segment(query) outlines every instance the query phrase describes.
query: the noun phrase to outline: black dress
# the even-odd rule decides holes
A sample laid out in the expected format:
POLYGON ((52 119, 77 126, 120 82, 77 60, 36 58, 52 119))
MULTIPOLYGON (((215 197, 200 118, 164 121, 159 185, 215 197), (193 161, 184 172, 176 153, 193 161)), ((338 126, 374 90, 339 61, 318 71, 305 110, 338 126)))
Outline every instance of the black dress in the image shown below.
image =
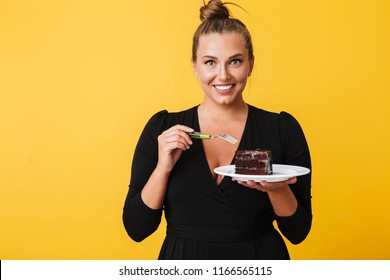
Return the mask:
MULTIPOLYGON (((298 177, 298 182, 290 187, 298 201, 298 208, 291 217, 280 217, 276 216, 266 193, 245 187, 225 176, 218 186, 211 173, 203 148, 202 140, 194 139, 190 149, 183 152, 170 175, 163 209, 153 210, 143 203, 140 193, 157 164, 158 156, 157 136, 175 124, 182 124, 199 131, 197 106, 178 113, 159 112, 152 117, 144 129, 135 150, 132 166, 129 190, 124 206, 123 217, 124 225, 130 237, 138 242, 149 236, 158 228, 164 210, 167 223, 167 234, 159 255, 159 259, 290 259, 285 242, 274 226, 275 219, 280 232, 292 243, 297 244, 305 239, 310 230, 312 218, 311 205, 311 173, 298 177)), ((290 115, 284 112, 277 114, 249 106, 248 118, 238 149, 251 149, 266 147, 272 150, 274 163, 303 166, 312 169, 308 146, 299 123, 290 115)))

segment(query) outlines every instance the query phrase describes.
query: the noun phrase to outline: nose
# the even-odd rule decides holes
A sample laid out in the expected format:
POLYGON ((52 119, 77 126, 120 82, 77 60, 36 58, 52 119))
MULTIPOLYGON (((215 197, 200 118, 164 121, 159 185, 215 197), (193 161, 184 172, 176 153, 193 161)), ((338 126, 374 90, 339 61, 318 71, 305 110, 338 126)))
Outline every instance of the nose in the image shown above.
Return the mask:
POLYGON ((230 74, 226 66, 225 65, 221 65, 221 66, 219 70, 219 79, 223 81, 229 80, 230 78, 230 74))

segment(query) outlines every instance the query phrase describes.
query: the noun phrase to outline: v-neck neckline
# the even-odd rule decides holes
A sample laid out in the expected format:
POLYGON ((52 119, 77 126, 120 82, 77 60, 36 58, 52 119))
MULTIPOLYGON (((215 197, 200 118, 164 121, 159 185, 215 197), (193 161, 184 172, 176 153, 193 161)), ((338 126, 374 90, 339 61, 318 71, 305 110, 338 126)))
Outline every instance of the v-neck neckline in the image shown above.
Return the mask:
MULTIPOLYGON (((216 181, 213 176, 206 154, 203 143, 204 140, 200 140, 199 144, 202 155, 203 163, 206 168, 206 170, 210 179, 217 188, 220 188, 226 180, 226 176, 223 176, 222 180, 218 183, 216 181)), ((248 109, 247 116, 244 127, 237 149, 238 150, 242 149, 243 142, 244 138, 247 133, 249 120, 250 116, 251 107, 248 103, 248 109)), ((199 104, 195 109, 195 121, 196 121, 194 129, 198 131, 200 131, 200 124, 198 112, 199 104)), ((230 165, 234 164, 234 155, 233 155, 230 162, 230 165)))

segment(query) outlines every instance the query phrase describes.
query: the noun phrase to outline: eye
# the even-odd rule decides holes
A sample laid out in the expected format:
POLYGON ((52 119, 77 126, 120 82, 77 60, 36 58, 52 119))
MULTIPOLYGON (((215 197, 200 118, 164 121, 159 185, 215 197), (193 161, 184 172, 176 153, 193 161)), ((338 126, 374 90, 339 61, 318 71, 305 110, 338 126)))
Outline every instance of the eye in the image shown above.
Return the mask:
POLYGON ((205 65, 211 67, 215 65, 215 62, 212 60, 207 60, 206 62, 205 60, 205 65))
POLYGON ((240 65, 242 61, 239 59, 234 59, 230 62, 232 66, 233 65, 237 65, 236 66, 240 65))

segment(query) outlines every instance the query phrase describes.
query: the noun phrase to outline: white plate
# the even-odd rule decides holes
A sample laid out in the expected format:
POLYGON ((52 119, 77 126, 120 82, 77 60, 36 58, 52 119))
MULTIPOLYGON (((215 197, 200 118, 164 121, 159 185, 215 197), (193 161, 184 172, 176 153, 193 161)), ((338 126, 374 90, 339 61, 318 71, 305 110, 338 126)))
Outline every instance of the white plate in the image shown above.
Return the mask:
POLYGON ((235 174, 235 165, 220 166, 214 169, 214 172, 221 175, 228 176, 234 178, 238 180, 245 181, 252 180, 256 182, 264 181, 273 182, 283 181, 296 176, 300 176, 308 174, 310 171, 310 169, 304 167, 298 166, 289 165, 273 164, 273 175, 253 175, 235 174))

